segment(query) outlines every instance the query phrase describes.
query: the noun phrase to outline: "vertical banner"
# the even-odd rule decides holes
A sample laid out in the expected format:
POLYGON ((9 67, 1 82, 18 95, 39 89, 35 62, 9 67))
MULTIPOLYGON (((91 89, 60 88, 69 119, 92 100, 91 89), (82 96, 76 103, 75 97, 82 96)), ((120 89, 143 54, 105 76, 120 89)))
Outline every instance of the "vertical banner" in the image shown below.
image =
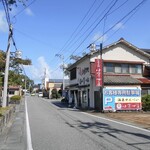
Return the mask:
POLYGON ((95 82, 96 86, 102 86, 103 82, 103 78, 102 73, 103 69, 102 71, 103 67, 102 69, 102 59, 95 59, 95 82))

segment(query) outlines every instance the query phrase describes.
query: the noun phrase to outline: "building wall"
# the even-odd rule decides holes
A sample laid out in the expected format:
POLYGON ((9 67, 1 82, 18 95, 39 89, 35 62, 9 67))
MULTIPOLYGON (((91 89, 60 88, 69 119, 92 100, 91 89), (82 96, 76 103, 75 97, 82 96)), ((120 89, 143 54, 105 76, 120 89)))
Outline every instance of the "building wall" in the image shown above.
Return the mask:
MULTIPOLYGON (((100 58, 100 57, 99 53, 94 53, 89 59, 88 57, 79 63, 78 64, 76 67, 77 67, 77 79, 69 82, 71 83, 80 85, 79 86, 79 88, 72 87, 71 90, 77 90, 81 92, 81 98, 83 94, 82 91, 88 91, 88 89, 90 90, 89 97, 90 97, 89 106, 89 107, 93 108, 95 107, 94 92, 100 90, 100 87, 96 87, 95 82, 95 76, 91 74, 90 73, 90 64, 91 62, 95 62, 95 59, 100 58), (89 68, 89 72, 86 72, 86 74, 83 74, 85 68, 86 71, 86 68, 89 68), (86 78, 89 78, 89 82, 87 79, 88 82, 86 82, 86 78), (85 82, 80 82, 83 80, 85 80, 85 82), (89 86, 85 86, 88 85, 89 83, 89 86)), ((149 58, 141 54, 132 48, 130 48, 122 44, 118 44, 116 45, 104 50, 102 56, 103 60, 118 61, 123 61, 127 62, 129 61, 135 63, 133 62, 144 64, 148 64, 149 62, 149 58)), ((140 85, 136 86, 138 85, 128 86, 128 85, 126 86, 120 86, 120 87, 137 88, 135 87, 140 88, 140 85)), ((117 87, 119 88, 119 86, 117 86, 114 85, 109 87, 117 87)), ((110 86, 106 86, 104 87, 108 87, 110 86)), ((83 102, 81 99, 81 103, 83 102)), ((89 104, 85 105, 88 106, 88 105, 89 104)))
MULTIPOLYGON (((121 44, 117 44, 119 45, 113 46, 111 47, 106 50, 104 50, 102 56, 103 60, 120 61, 128 61, 143 62, 147 64, 148 62, 149 64, 149 60, 148 57, 142 55, 131 48, 128 48, 128 47, 121 44)), ((92 54, 91 61, 92 62, 94 62, 97 57, 98 54, 94 54, 93 56, 92 54)))

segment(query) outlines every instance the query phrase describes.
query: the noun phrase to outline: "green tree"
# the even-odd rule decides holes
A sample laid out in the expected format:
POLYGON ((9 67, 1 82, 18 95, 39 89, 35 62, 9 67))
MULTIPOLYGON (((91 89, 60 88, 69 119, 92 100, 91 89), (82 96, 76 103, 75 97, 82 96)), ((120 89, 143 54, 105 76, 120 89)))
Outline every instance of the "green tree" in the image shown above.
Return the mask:
MULTIPOLYGON (((11 85, 15 86, 19 85, 23 87, 24 88, 25 88, 25 84, 23 80, 24 79, 26 79, 26 86, 28 89, 31 85, 32 87, 34 83, 34 81, 29 79, 30 78, 22 74, 22 67, 20 66, 25 65, 31 65, 31 63, 32 63, 30 59, 23 59, 15 58, 12 54, 10 57, 10 67, 8 80, 8 84, 11 85)), ((1 50, 0 53, 0 86, 4 86, 3 85, 4 76, 5 68, 6 52, 5 52, 1 50)))

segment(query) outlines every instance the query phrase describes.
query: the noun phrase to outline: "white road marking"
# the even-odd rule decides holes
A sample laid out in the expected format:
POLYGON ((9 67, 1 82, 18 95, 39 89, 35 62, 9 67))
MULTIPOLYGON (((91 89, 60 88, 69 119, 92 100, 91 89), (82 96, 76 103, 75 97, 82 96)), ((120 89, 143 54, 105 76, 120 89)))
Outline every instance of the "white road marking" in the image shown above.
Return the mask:
POLYGON ((93 115, 85 112, 80 112, 82 113, 93 117, 102 119, 108 121, 113 122, 117 124, 119 124, 133 128, 147 132, 149 132, 150 134, 150 130, 145 129, 131 125, 127 124, 117 121, 106 118, 98 116, 93 115))
POLYGON ((33 150, 32 145, 31 134, 29 122, 28 114, 27 103, 25 98, 25 103, 26 117, 26 123, 27 137, 27 150, 33 150))

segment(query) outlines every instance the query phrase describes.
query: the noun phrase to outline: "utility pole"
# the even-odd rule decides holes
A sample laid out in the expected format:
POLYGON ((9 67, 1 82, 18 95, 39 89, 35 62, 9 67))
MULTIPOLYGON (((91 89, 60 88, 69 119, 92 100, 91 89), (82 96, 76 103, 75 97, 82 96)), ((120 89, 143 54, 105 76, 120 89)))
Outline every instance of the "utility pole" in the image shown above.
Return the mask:
MULTIPOLYGON (((102 43, 100 43, 99 48, 98 58, 96 59, 95 60, 95 83, 98 88, 99 86, 99 100, 97 104, 99 106, 96 106, 98 110, 103 111, 103 83, 104 85, 103 81, 104 83, 103 78, 104 80, 103 71, 103 66, 102 51, 102 43)), ((96 51, 96 46, 98 46, 94 44, 90 44, 90 46, 89 46, 92 53, 96 51)))
POLYGON ((13 32, 12 29, 12 25, 9 26, 9 31, 8 44, 6 54, 6 59, 5 68, 4 83, 3 98, 2 107, 6 107, 8 105, 7 102, 8 88, 8 80, 9 68, 10 54, 10 50, 11 40, 13 32))
POLYGON ((99 52, 100 56, 100 61, 102 72, 101 70, 102 76, 101 74, 102 78, 102 83, 100 87, 100 100, 101 98, 100 103, 100 111, 103 111, 103 93, 104 79, 103 66, 102 52, 102 43, 100 43, 100 52, 99 50, 100 54, 99 52))
POLYGON ((65 82, 64 75, 65 77, 64 72, 64 56, 61 54, 56 54, 55 56, 59 57, 62 61, 62 65, 63 73, 63 84, 62 91, 62 95, 63 97, 63 93, 65 89, 65 82))

